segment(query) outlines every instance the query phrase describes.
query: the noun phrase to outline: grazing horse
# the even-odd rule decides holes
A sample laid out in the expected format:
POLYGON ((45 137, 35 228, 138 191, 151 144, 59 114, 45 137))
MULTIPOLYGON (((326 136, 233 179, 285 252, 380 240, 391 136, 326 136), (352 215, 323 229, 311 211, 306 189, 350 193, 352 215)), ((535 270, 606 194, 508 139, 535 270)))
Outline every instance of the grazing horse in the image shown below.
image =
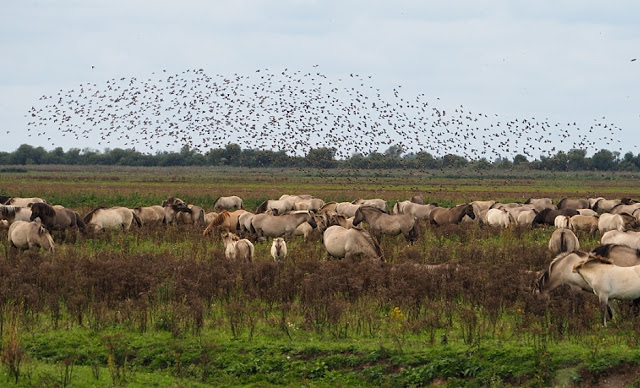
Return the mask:
POLYGON ((549 250, 554 254, 557 255, 564 252, 570 252, 575 251, 580 249, 579 241, 577 237, 569 228, 562 227, 555 230, 552 234, 549 241, 548 246, 549 250))
POLYGON ((16 221, 30 221, 31 213, 31 209, 27 207, 11 206, 0 205, 0 220, 6 220, 9 225, 16 221))
POLYGON ((597 256, 590 256, 587 260, 577 263, 573 267, 573 272, 580 275, 598 297, 603 318, 603 327, 607 326, 606 322, 607 310, 610 307, 608 303, 609 299, 628 300, 634 300, 640 298, 640 265, 628 267, 622 267, 614 264, 613 260, 597 256))
POLYGON ((615 207, 622 203, 622 199, 612 199, 608 200, 602 197, 594 199, 590 207, 593 210, 599 212, 609 212, 615 207))
POLYGON ((308 199, 303 199, 295 202, 294 206, 294 210, 304 210, 318 212, 325 204, 324 200, 317 198, 312 198, 308 199))
POLYGON ((616 214, 626 213, 629 214, 633 214, 634 211, 640 208, 640 203, 636 203, 630 204, 621 203, 610 210, 609 213, 616 214))
POLYGON ((272 256, 275 261, 279 261, 285 258, 287 254, 287 248, 286 243, 284 239, 280 237, 276 237, 278 238, 274 238, 271 248, 270 252, 272 256))
POLYGON ((390 214, 390 209, 389 204, 386 200, 380 199, 357 199, 352 202, 352 204, 355 204, 363 206, 368 206, 376 208, 387 214, 390 214))
POLYGON ((536 227, 538 225, 547 225, 554 226, 555 218, 560 215, 573 216, 579 214, 577 210, 572 208, 560 209, 555 209, 547 208, 538 212, 532 222, 532 227, 536 227))
POLYGON ((176 222, 180 224, 186 224, 205 225, 205 212, 203 208, 197 205, 189 204, 184 210, 176 214, 176 222))
POLYGON ((394 236, 402 233, 407 241, 413 242, 418 238, 419 234, 415 217, 407 214, 390 215, 375 207, 369 206, 362 206, 356 211, 352 225, 357 226, 364 221, 368 223, 371 232, 379 244, 382 234, 394 236))
POLYGON ((604 233, 613 230, 623 231, 629 229, 633 229, 637 223, 637 219, 631 215, 626 213, 613 214, 609 213, 604 213, 600 215, 598 222, 598 228, 601 233, 604 233))
POLYGON ((53 253, 55 249, 53 240, 49 232, 44 228, 40 222, 35 221, 31 222, 23 221, 16 221, 10 225, 8 231, 8 240, 11 246, 19 249, 26 250, 35 247, 40 247, 49 252, 53 253))
POLYGON ((640 249, 640 232, 628 231, 627 232, 616 230, 612 230, 607 232, 602 235, 600 240, 601 244, 618 244, 627 246, 636 249, 640 249))
POLYGON ((215 229, 221 228, 227 231, 237 231, 238 219, 240 215, 248 211, 240 209, 232 212, 225 210, 219 213, 217 217, 212 220, 203 232, 203 236, 206 236, 210 233, 215 229))
POLYGON ((447 208, 437 207, 431 210, 429 218, 431 224, 435 225, 456 224, 460 223, 465 216, 475 219, 476 217, 471 204, 461 204, 451 208, 447 208))
POLYGON ((4 204, 7 205, 15 206, 20 207, 27 207, 31 203, 47 203, 44 199, 36 197, 25 198, 17 197, 12 197, 5 201, 4 204))
POLYGON ((495 209, 488 209, 486 215, 486 224, 493 226, 497 226, 507 229, 511 224, 515 224, 515 219, 508 210, 504 209, 499 209, 493 208, 495 209))
POLYGON ((142 227, 142 222, 139 217, 135 214, 133 210, 125 207, 113 207, 109 208, 99 207, 85 215, 83 220, 85 224, 92 227, 96 231, 107 229, 121 229, 127 232, 130 228, 132 223, 135 222, 137 226, 142 227))
POLYGON ((518 213, 516 220, 518 225, 531 227, 532 223, 536 216, 538 212, 536 209, 531 209, 527 210, 524 210, 518 213))
POLYGON ((355 229, 347 229, 337 225, 333 225, 326 229, 323 234, 322 243, 329 255, 338 258, 352 259, 361 258, 367 258, 382 263, 382 252, 379 245, 367 232, 355 229))
POLYGON ((358 209, 362 205, 358 204, 355 204, 347 202, 339 202, 341 203, 337 203, 334 210, 339 214, 341 214, 347 217, 353 217, 358 209))
POLYGON ((595 255, 611 259, 615 259, 615 265, 627 267, 640 264, 640 250, 638 249, 629 247, 625 245, 613 244, 603 244, 594 248, 591 252, 595 255))
POLYGON ((419 204, 409 201, 400 201, 395 204, 393 208, 393 214, 408 214, 413 216, 421 220, 429 220, 429 215, 433 209, 437 207, 437 204, 434 203, 430 204, 419 204))
POLYGON ((39 217, 44 227, 51 231, 56 230, 61 231, 61 237, 64 241, 66 229, 73 227, 77 227, 84 235, 86 231, 86 226, 80 215, 76 212, 70 209, 65 208, 57 209, 46 203, 32 203, 30 207, 32 212, 30 219, 32 221, 39 217))
POLYGON ((593 236, 598 229, 599 220, 599 216, 595 216, 581 215, 580 214, 570 217, 570 228, 575 231, 584 231, 589 232, 589 234, 593 236))
POLYGON ((213 211, 220 213, 223 210, 227 210, 229 211, 235 208, 235 210, 244 209, 243 200, 238 196, 232 195, 234 196, 222 196, 217 198, 213 205, 213 211))
POLYGON ((586 209, 590 208, 589 200, 585 198, 579 199, 574 199, 564 198, 557 203, 557 209, 586 209))
POLYGON ((143 224, 148 223, 155 223, 172 224, 181 213, 190 214, 192 210, 180 203, 178 204, 173 204, 165 206, 155 205, 144 207, 137 207, 133 209, 134 213, 138 216, 143 224))
POLYGON ((527 199, 524 203, 526 205, 533 205, 534 210, 535 208, 538 212, 546 208, 552 208, 553 204, 552 199, 550 198, 544 197, 546 198, 531 198, 527 199))
POLYGON ((271 237, 288 237, 292 236, 297 227, 306 221, 313 228, 317 227, 314 217, 308 212, 304 212, 302 213, 294 213, 282 215, 256 214, 251 221, 251 229, 252 233, 255 233, 257 238, 260 239, 271 237))
POLYGON ((294 199, 290 198, 280 200, 266 200, 256 209, 255 214, 260 214, 272 210, 276 215, 280 215, 285 214, 289 212, 294 209, 295 203, 294 199))
POLYGON ((254 245, 247 239, 241 239, 236 235, 232 233, 224 232, 221 237, 224 243, 225 249, 225 257, 229 260, 236 260, 247 261, 252 262, 254 255, 254 245))

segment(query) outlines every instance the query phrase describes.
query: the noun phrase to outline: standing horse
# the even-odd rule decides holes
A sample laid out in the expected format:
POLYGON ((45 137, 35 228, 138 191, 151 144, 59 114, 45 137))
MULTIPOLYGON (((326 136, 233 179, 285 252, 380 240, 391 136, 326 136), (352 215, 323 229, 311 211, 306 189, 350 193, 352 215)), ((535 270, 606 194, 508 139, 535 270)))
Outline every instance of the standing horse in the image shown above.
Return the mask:
POLYGON ((5 201, 4 204, 7 205, 15 206, 20 207, 27 207, 31 203, 47 203, 44 199, 36 197, 25 198, 17 197, 12 197, 5 201))
POLYGON ((546 208, 538 212, 532 222, 532 227, 536 227, 538 225, 547 225, 554 226, 555 218, 560 215, 571 216, 569 217, 579 214, 577 210, 572 208, 557 209, 546 208))
POLYGON ((406 214, 394 215, 390 215, 377 208, 370 206, 362 206, 356 211, 352 225, 357 226, 364 221, 368 223, 372 234, 379 243, 382 234, 394 236, 402 233, 407 241, 414 242, 418 237, 417 222, 414 216, 406 214))
POLYGON ((557 209, 586 209, 590 208, 589 200, 585 198, 575 199, 564 198, 557 203, 557 209))
POLYGON ((266 200, 256 209, 255 214, 259 214, 264 213, 270 210, 274 211, 274 214, 280 215, 285 214, 289 212, 294 209, 295 203, 294 199, 290 198, 280 200, 266 200))
POLYGON ((213 211, 220 213, 223 210, 227 210, 229 211, 235 208, 235 210, 244 209, 243 200, 238 196, 232 195, 234 196, 222 196, 217 198, 213 205, 213 211))
POLYGON ((326 229, 323 234, 322 243, 329 255, 337 258, 354 259, 359 258, 361 259, 366 258, 382 263, 382 252, 377 242, 367 232, 354 229, 347 229, 337 225, 333 225, 326 229))
POLYGON ((368 206, 376 208, 380 210, 385 213, 390 214, 390 209, 389 205, 387 201, 382 199, 360 199, 353 201, 352 204, 357 204, 363 206, 368 206))
POLYGON ((254 246, 249 240, 245 239, 241 239, 236 235, 232 233, 224 232, 222 235, 222 239, 224 243, 225 247, 225 257, 229 260, 236 260, 247 261, 252 262, 254 255, 254 246))
POLYGON ((61 232, 61 239, 64 240, 66 229, 73 227, 77 227, 84 235, 86 231, 86 226, 80 215, 76 212, 70 209, 65 208, 57 209, 46 203, 32 203, 30 207, 32 212, 30 219, 32 221, 39 217, 44 227, 45 226, 49 231, 57 230, 61 232))
POLYGON ((274 238, 270 252, 274 260, 275 261, 279 261, 285 258, 287 254, 287 248, 286 243, 284 239, 280 237, 276 238, 274 238))
POLYGON ((429 220, 429 215, 433 209, 437 207, 437 204, 419 204, 409 201, 400 201, 395 204, 393 210, 393 214, 408 214, 413 216, 421 220, 429 220))
POLYGON ((614 264, 613 260, 597 256, 591 256, 585 261, 577 263, 573 266, 573 272, 580 275, 598 297, 603 318, 603 326, 607 327, 606 320, 609 299, 628 300, 634 300, 640 298, 640 265, 628 267, 622 267, 614 264))
POLYGON ((562 227, 555 230, 552 234, 549 241, 548 246, 549 250, 554 254, 557 255, 564 252, 571 252, 580 249, 579 241, 577 237, 569 228, 562 227))
POLYGON ((313 228, 317 227, 315 220, 309 212, 305 212, 303 213, 295 213, 282 215, 278 216, 266 214, 256 214, 251 221, 251 229, 252 233, 255 233, 257 238, 260 239, 271 237, 288 237, 292 236, 297 227, 306 221, 313 228))
POLYGON ((27 207, 11 206, 0 205, 0 220, 6 220, 9 225, 16 221, 30 221, 31 213, 31 209, 27 207))
POLYGON ((124 207, 112 207, 110 208, 98 207, 86 215, 83 220, 86 225, 91 226, 96 231, 107 229, 121 229, 127 232, 130 228, 132 223, 135 222, 137 226, 142 227, 142 222, 138 216, 132 211, 134 210, 124 207))
POLYGON ((36 247, 40 247, 48 252, 53 253, 55 249, 53 240, 49 232, 44 228, 40 222, 16 221, 10 225, 8 231, 8 240, 11 246, 19 249, 26 250, 36 247))
POLYGON ((359 204, 355 204, 347 202, 339 202, 341 203, 337 203, 334 210, 339 214, 341 214, 347 217, 353 217, 358 209, 361 205, 359 204))
POLYGON ((465 216, 467 216, 472 219, 475 219, 476 217, 473 210, 473 206, 470 204, 461 204, 451 208, 447 208, 437 207, 431 210, 429 217, 430 223, 434 225, 455 224, 460 223, 465 216))
POLYGON ((504 209, 497 209, 488 209, 486 215, 486 224, 493 226, 497 226, 507 229, 511 224, 515 224, 515 219, 508 210, 504 209))
POLYGON ((173 204, 165 206, 155 205, 144 207, 137 207, 132 210, 138 216, 143 224, 172 224, 179 213, 191 213, 190 209, 181 204, 173 204))
POLYGON ((601 244, 618 244, 627 246, 636 249, 640 249, 640 232, 628 231, 627 232, 615 230, 612 230, 607 232, 602 235, 600 240, 601 244))

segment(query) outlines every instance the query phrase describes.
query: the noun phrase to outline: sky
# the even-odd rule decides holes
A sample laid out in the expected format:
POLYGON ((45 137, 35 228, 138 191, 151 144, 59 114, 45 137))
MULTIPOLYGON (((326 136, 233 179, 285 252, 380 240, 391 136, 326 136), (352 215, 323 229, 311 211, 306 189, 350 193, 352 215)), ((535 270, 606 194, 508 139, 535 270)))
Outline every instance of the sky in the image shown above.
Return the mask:
POLYGON ((202 152, 233 142, 244 148, 283 150, 291 154, 305 154, 311 147, 336 147, 340 156, 384 150, 398 143, 405 152, 427 151, 437 156, 452 152, 470 158, 507 156, 524 153, 531 159, 581 147, 591 154, 601 149, 639 154, 640 134, 640 47, 640 3, 632 1, 374 1, 271 0, 267 1, 35 1, 3 2, 0 21, 0 151, 15 151, 22 143, 52 149, 56 147, 100 150, 122 147, 151 153, 178 150, 185 144, 202 152))

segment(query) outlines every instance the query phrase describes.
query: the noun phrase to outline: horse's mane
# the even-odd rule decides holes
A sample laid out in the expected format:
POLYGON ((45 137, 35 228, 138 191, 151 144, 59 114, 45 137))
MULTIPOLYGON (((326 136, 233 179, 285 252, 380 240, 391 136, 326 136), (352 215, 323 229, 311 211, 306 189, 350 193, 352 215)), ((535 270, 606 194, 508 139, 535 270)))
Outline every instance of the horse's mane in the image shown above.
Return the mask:
POLYGON ((612 259, 607 258, 597 255, 589 255, 587 259, 584 261, 577 263, 573 266, 573 270, 574 272, 578 269, 594 263, 598 263, 612 265, 614 264, 612 259))
POLYGON ((267 199, 260 205, 258 207, 255 212, 255 214, 264 213, 266 210, 268 205, 269 199, 267 199))
POLYGON ((209 234, 213 228, 222 225, 225 221, 231 217, 230 212, 226 210, 223 210, 213 219, 205 229, 203 233, 203 237, 209 234))
POLYGON ((8 200, 12 198, 13 197, 11 197, 0 195, 0 204, 5 204, 8 200))
POLYGON ((98 210, 104 209, 107 207, 103 206, 99 206, 91 211, 86 215, 82 218, 85 223, 89 223, 91 220, 93 216, 98 210))
POLYGON ((362 233, 365 238, 373 245, 375 251, 379 258, 382 258, 382 251, 380 246, 378 243, 367 231, 361 230, 360 233, 362 233))
POLYGON ((14 216, 17 210, 21 208, 14 206, 0 206, 0 212, 1 212, 3 216, 8 217, 14 216))
POLYGON ((607 258, 610 258, 613 250, 617 247, 621 247, 635 250, 635 255, 640 259, 640 249, 631 248, 625 245, 618 244, 612 243, 607 244, 599 245, 590 252, 595 255, 607 258))
POLYGON ((30 206, 32 213, 36 214, 38 216, 51 217, 55 217, 56 213, 55 209, 50 205, 46 203, 31 203, 30 206))
POLYGON ((220 200, 221 196, 217 197, 213 204, 213 206, 214 208, 219 200, 220 200))
POLYGON ((562 207, 563 203, 567 201, 568 197, 567 199, 566 197, 562 199, 556 204, 558 205, 556 205, 559 210, 562 207))

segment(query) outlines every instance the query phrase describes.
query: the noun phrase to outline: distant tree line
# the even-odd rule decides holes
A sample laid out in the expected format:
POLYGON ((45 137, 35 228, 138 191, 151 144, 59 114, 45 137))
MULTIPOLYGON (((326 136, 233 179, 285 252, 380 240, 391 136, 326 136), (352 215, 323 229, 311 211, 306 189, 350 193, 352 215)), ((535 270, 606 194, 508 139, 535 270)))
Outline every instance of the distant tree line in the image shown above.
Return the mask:
POLYGON ((242 150, 238 144, 229 144, 222 148, 211 149, 204 154, 185 146, 178 152, 159 151, 155 154, 147 154, 131 149, 106 149, 102 152, 97 150, 72 148, 66 151, 59 147, 49 151, 39 147, 23 144, 15 152, 0 152, 0 165, 43 165, 50 164, 83 165, 169 166, 232 166, 255 167, 309 167, 327 169, 335 168, 380 169, 406 168, 411 169, 465 168, 482 169, 510 169, 514 168, 555 171, 582 171, 587 170, 610 171, 640 171, 640 154, 634 155, 630 151, 621 157, 619 152, 602 149, 588 158, 587 151, 582 149, 572 149, 567 152, 561 151, 552 156, 543 156, 535 160, 528 160, 524 155, 518 154, 511 160, 506 158, 470 160, 451 153, 438 158, 428 152, 404 153, 401 146, 393 145, 382 153, 376 152, 365 155, 357 153, 346 159, 336 159, 336 149, 323 147, 312 149, 304 156, 289 156, 283 151, 270 151, 250 149, 242 150))

